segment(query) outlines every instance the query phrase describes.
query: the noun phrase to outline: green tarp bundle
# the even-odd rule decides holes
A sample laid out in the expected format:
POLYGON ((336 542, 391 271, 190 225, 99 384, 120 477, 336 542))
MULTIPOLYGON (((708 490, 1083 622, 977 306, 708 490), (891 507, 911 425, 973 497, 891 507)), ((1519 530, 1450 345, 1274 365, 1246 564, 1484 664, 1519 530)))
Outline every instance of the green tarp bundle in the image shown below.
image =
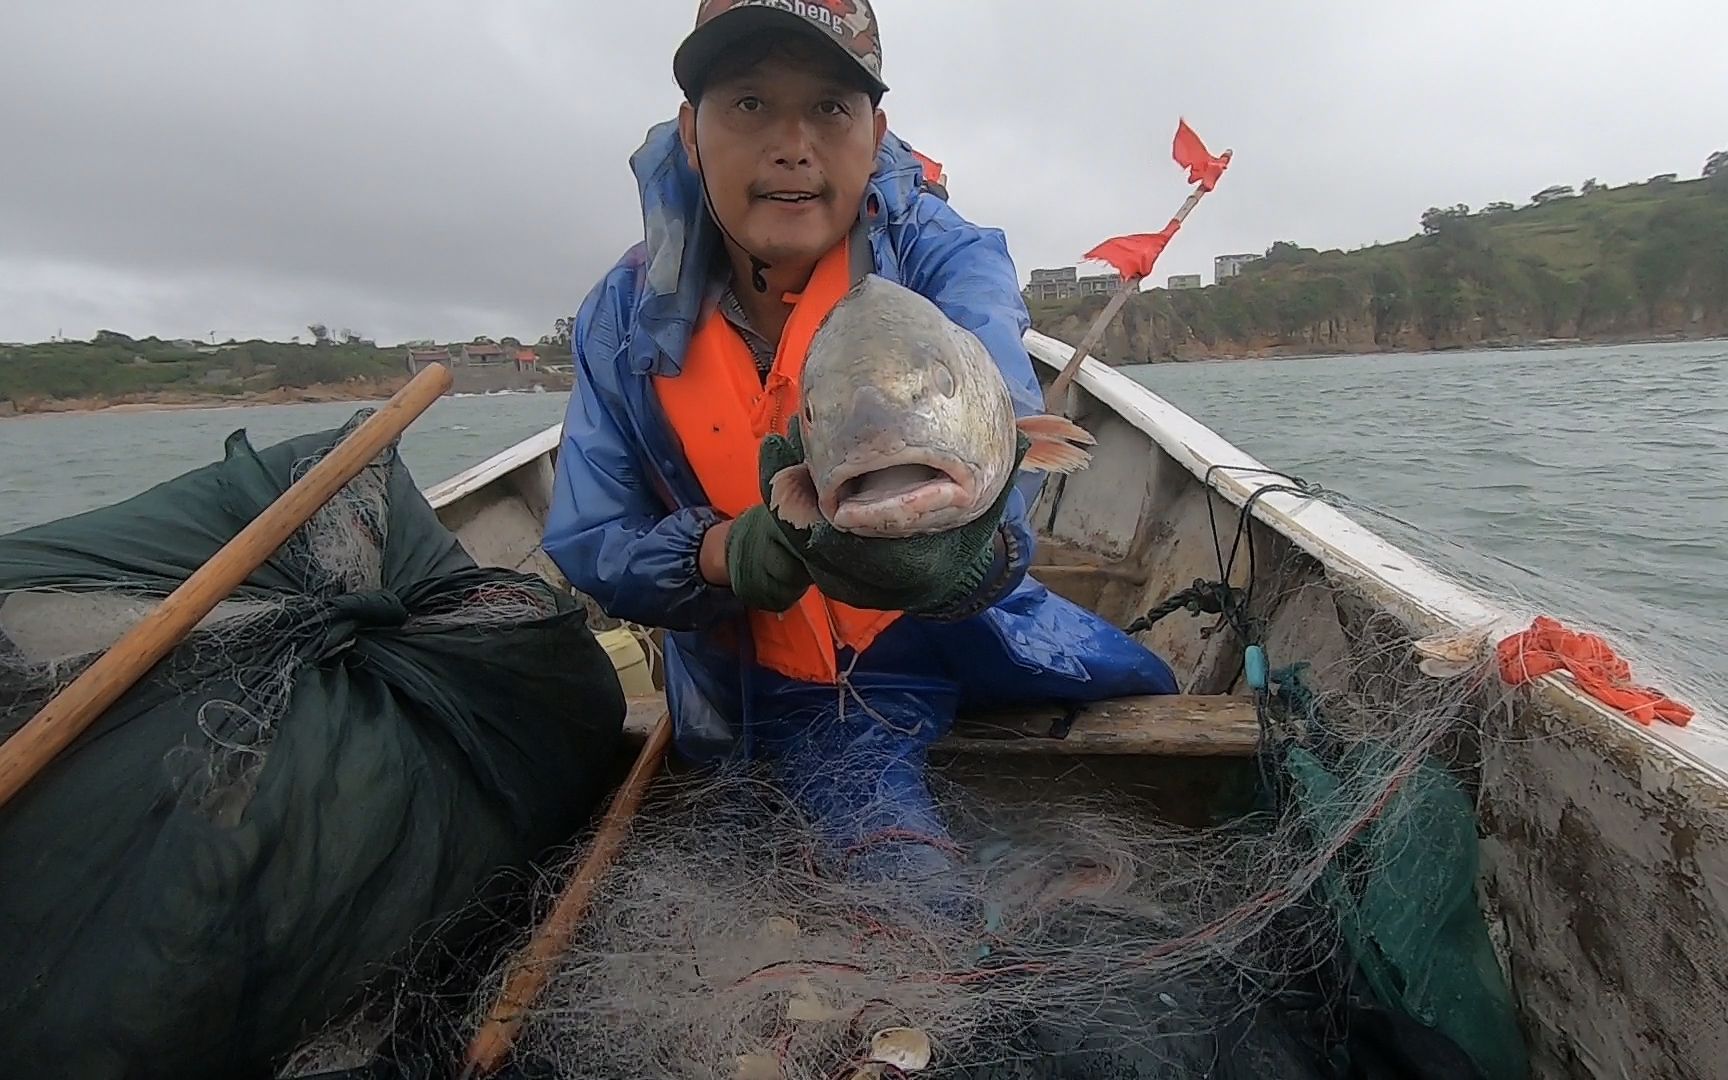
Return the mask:
MULTIPOLYGON (((500 872, 520 870, 574 837, 602 798, 622 727, 625 705, 615 672, 575 601, 536 577, 478 567, 441 524, 391 449, 245 582, 244 587, 0 812, 0 1073, 23 1076, 174 1078, 258 1076, 337 1013, 427 927, 460 914, 500 872)), ((9 735, 156 599, 171 591, 271 502, 344 432, 326 431, 255 451, 239 431, 227 441, 225 459, 103 509, 0 537, 0 734, 9 735)))

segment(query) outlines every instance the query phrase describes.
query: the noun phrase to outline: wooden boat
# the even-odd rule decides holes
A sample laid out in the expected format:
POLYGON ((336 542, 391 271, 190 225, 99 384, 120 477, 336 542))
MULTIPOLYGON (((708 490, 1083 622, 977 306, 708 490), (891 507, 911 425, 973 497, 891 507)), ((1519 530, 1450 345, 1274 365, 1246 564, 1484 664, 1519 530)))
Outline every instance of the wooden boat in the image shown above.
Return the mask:
MULTIPOLYGON (((1479 894, 1518 1003, 1534 1076, 1728 1076, 1728 755, 1710 736, 1722 719, 1702 712, 1689 728, 1638 725, 1584 693, 1565 676, 1550 675, 1513 690, 1493 680, 1451 699, 1458 728, 1482 733, 1472 776, 1482 839, 1479 894)), ((1322 689, 1353 696, 1395 718, 1439 682, 1418 669, 1424 653, 1476 660, 1529 619, 1448 579, 1326 503, 1312 499, 1194 419, 1114 369, 1087 359, 1071 389, 1071 415, 1099 438, 1091 468, 1048 483, 1035 513, 1042 540, 1034 575, 1052 589, 1123 625, 1198 581, 1219 578, 1218 541, 1228 551, 1246 506, 1246 542, 1229 573, 1230 585, 1251 590, 1272 665, 1305 660, 1322 689)), ((1063 710, 1031 707, 1008 716, 972 717, 939 751, 946 761, 989 759, 988 773, 1150 790, 1150 811, 1178 816, 1193 794, 1249 760, 1261 738, 1241 641, 1179 611, 1143 632, 1141 639, 1171 662, 1186 693, 1176 698, 1118 700, 1083 710, 1060 738, 1051 729, 1063 710)), ((479 561, 562 579, 538 545, 552 489, 559 430, 554 426, 426 491, 441 517, 479 561)), ((1025 340, 1047 383, 1072 356, 1068 345, 1032 331, 1025 340)), ((661 713, 662 701, 633 698, 630 727, 639 734, 661 713)))

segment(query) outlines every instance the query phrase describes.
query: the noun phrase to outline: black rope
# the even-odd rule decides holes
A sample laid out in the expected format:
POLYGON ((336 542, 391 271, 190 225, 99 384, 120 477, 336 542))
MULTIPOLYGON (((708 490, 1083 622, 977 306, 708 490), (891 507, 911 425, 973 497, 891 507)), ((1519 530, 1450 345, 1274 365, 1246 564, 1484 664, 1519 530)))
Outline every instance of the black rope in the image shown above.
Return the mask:
MULTIPOLYGON (((748 256, 751 264, 751 286, 758 293, 766 293, 768 288, 763 271, 772 268, 771 264, 765 261, 744 247, 729 230, 721 219, 713 203, 706 180, 705 170, 702 166, 698 139, 693 124, 692 131, 692 144, 696 151, 697 171, 705 205, 711 218, 721 231, 724 237, 733 243, 748 256)), ((692 107, 699 110, 699 102, 692 107)))
MULTIPOLYGON (((1253 590, 1258 578, 1257 556, 1251 525, 1255 504, 1267 495, 1283 493, 1322 499, 1331 494, 1320 485, 1271 469, 1213 464, 1202 477, 1207 493, 1208 520, 1218 569, 1218 580, 1197 579, 1187 588, 1173 594, 1124 628, 1129 635, 1145 631, 1175 611, 1186 610, 1192 615, 1220 615, 1218 622, 1199 631, 1207 639, 1227 624, 1235 630, 1245 647, 1263 647, 1260 623, 1252 614, 1253 590), (1250 493, 1240 506, 1235 534, 1226 555, 1215 512, 1213 474, 1221 469, 1274 477, 1283 482, 1266 484, 1250 493), (1238 589, 1228 585, 1243 547, 1247 551, 1248 575, 1246 588, 1238 589)), ((1263 792, 1271 799, 1275 813, 1281 812, 1286 794, 1271 767, 1277 745, 1272 720, 1274 694, 1270 686, 1254 690, 1260 745, 1255 757, 1263 792)))
POLYGON ((1227 624, 1237 630, 1245 645, 1259 644, 1261 634, 1251 615, 1254 585, 1258 578, 1257 556, 1251 525, 1253 505, 1268 494, 1287 493, 1313 498, 1329 494, 1321 486, 1274 470, 1237 466, 1211 465, 1204 476, 1208 499, 1208 518, 1218 570, 1218 580, 1196 579, 1191 586, 1172 595, 1123 628, 1130 634, 1142 632, 1176 611, 1186 610, 1193 615, 1209 614, 1223 616, 1219 623, 1202 630, 1202 637, 1208 637, 1227 624), (1227 556, 1219 533, 1212 481, 1213 473, 1224 468, 1278 477, 1287 483, 1265 485, 1250 494, 1239 511, 1236 530, 1227 556), (1249 570, 1247 586, 1241 590, 1227 585, 1245 546, 1249 570))
MULTIPOLYGON (((1167 616, 1181 610, 1186 610, 1192 615, 1227 615, 1237 608, 1240 591, 1217 582, 1196 579, 1191 586, 1174 594, 1125 627, 1125 632, 1132 634, 1147 630, 1167 616)), ((1208 636, 1216 630, 1217 626, 1201 630, 1203 636, 1208 636)))

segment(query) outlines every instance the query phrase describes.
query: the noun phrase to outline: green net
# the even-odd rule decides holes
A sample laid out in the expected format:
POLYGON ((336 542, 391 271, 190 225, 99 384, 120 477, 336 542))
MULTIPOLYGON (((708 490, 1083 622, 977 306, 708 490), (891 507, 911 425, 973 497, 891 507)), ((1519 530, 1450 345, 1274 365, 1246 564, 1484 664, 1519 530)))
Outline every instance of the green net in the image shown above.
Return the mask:
POLYGON ((1466 1051, 1489 1080, 1519 1080, 1527 1074, 1525 1052, 1509 987, 1501 971, 1476 896, 1478 849, 1476 821, 1470 802, 1452 778, 1431 763, 1373 742, 1354 742, 1334 770, 1306 748, 1291 747, 1284 758, 1292 796, 1319 836, 1338 848, 1320 879, 1319 893, 1338 924, 1350 954, 1378 1002, 1439 1031, 1466 1051), (1356 777, 1399 777, 1389 792, 1369 798, 1341 790, 1356 777), (1358 821, 1345 820, 1346 811, 1366 805, 1374 812, 1358 821))

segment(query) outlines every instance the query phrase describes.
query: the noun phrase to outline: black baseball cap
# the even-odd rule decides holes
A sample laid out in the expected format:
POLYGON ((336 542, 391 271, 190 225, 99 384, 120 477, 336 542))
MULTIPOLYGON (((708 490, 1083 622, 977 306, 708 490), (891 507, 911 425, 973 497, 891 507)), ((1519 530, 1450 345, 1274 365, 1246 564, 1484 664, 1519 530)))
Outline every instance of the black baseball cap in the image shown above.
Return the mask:
POLYGON ((828 43, 855 66, 877 96, 888 90, 881 77, 882 57, 878 24, 869 0, 701 0, 692 31, 679 46, 673 61, 675 79, 691 99, 699 92, 703 74, 717 57, 740 41, 767 31, 793 29, 828 43))

